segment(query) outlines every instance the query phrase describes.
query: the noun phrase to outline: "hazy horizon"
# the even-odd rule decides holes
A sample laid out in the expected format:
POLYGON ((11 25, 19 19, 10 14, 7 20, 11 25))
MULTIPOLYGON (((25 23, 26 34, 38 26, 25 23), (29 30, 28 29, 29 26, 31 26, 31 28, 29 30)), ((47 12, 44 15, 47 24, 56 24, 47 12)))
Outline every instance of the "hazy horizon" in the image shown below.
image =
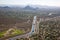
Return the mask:
POLYGON ((0 5, 40 5, 51 6, 55 6, 60 7, 59 3, 60 5, 60 0, 0 0, 0 5))

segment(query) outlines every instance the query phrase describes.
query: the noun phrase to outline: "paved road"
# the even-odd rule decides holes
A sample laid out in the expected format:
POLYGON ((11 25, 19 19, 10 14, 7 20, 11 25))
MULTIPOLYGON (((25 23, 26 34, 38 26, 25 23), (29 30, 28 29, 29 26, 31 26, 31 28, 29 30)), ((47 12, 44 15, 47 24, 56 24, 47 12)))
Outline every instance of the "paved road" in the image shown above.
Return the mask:
MULTIPOLYGON (((34 34, 35 29, 33 28, 37 28, 34 26, 39 26, 39 24, 42 20, 43 21, 41 18, 39 22, 37 22, 37 16, 36 17, 35 15, 33 20, 31 32, 28 33, 23 35, 19 35, 8 39, 11 40, 15 40, 21 38, 25 38, 29 37, 34 34), (36 25, 36 21, 37 23, 36 25)), ((47 20, 46 19, 46 21, 47 21, 47 20)), ((37 29, 37 31, 38 31, 38 30, 37 29)), ((35 31, 35 33, 36 33, 36 32, 35 31)))
POLYGON ((35 26, 37 19, 36 21, 37 17, 38 16, 34 16, 34 19, 33 20, 31 32, 30 32, 26 34, 20 35, 10 38, 7 39, 10 40, 15 40, 21 38, 27 38, 33 34, 34 34, 34 24, 35 26))

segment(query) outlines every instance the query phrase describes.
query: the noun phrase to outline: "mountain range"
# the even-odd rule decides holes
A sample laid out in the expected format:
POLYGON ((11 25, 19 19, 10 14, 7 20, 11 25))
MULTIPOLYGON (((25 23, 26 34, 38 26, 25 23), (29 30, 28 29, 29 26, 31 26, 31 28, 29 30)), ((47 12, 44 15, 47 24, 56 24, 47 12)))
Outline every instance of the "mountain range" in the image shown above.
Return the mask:
POLYGON ((55 10, 56 9, 60 9, 60 7, 51 6, 47 6, 37 5, 30 5, 24 6, 25 5, 16 6, 18 5, 14 5, 10 6, 2 6, 4 7, 0 6, 0 8, 19 8, 17 9, 21 8, 19 9, 30 10, 34 10, 45 9, 45 10, 54 9, 55 10))

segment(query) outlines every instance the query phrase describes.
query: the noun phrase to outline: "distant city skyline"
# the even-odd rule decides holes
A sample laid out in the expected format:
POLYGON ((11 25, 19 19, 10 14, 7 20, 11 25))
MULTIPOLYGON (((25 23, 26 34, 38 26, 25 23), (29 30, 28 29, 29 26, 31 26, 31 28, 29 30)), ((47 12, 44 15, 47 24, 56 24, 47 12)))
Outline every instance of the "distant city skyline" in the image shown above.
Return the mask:
POLYGON ((0 0, 0 5, 4 4, 5 5, 42 5, 51 6, 55 6, 60 7, 60 0, 0 0))

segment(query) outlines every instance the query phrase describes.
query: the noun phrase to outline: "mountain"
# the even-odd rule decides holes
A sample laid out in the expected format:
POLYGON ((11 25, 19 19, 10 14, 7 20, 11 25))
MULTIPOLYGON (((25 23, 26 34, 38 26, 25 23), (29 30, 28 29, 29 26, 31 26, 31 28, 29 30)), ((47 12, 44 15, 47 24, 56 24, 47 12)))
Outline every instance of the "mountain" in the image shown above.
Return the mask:
POLYGON ((8 6, 3 6, 5 7, 0 6, 0 8, 11 8, 8 6))
POLYGON ((4 6, 6 7, 2 7, 5 8, 10 8, 8 6, 4 6))
POLYGON ((28 5, 29 6, 27 6, 22 9, 29 10, 36 10, 36 8, 34 8, 28 5))
POLYGON ((51 6, 47 6, 43 5, 45 6, 41 5, 11 5, 7 6, 0 6, 0 8, 13 8, 18 9, 29 10, 43 10, 44 11, 49 10, 53 11, 54 10, 58 10, 59 12, 60 8, 60 7, 51 6))

